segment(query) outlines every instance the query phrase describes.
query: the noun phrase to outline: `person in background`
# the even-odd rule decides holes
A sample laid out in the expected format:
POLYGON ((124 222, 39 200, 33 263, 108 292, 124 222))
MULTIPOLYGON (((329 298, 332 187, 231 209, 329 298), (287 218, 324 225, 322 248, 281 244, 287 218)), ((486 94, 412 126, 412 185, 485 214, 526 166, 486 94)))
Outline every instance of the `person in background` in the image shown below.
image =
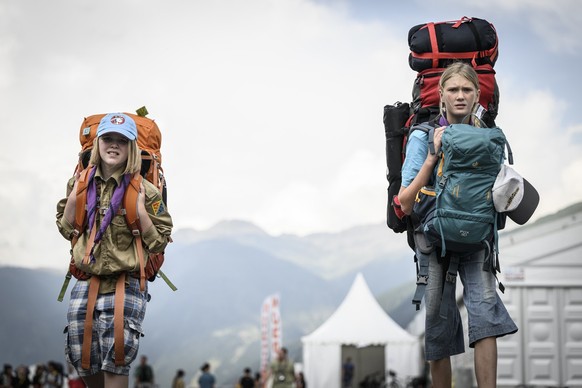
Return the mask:
POLYGON ((32 387, 35 388, 43 388, 45 384, 47 370, 46 372, 46 366, 43 364, 37 364, 35 368, 35 369, 32 382, 32 387))
POLYGON ((347 357, 345 361, 342 365, 342 388, 352 388, 352 383, 354 375, 355 367, 352 361, 351 357, 347 357))
POLYGON ((16 376, 14 380, 13 387, 16 388, 28 388, 31 386, 31 382, 29 378, 29 372, 30 374, 29 368, 25 365, 21 365, 17 367, 16 372, 16 376))
POLYGON ((154 373, 152 368, 147 362, 148 360, 146 355, 141 355, 140 363, 136 369, 134 373, 135 380, 135 384, 136 388, 153 388, 155 379, 154 373))
POLYGON ((172 388, 185 388, 185 383, 184 379, 185 373, 182 369, 179 369, 176 373, 176 375, 173 380, 172 383, 172 388))
POLYGON ((243 376, 239 379, 239 384, 240 388, 254 388, 255 386, 255 382, 253 378, 251 376, 251 369, 247 367, 248 368, 245 368, 243 372, 243 376))
POLYGON ((296 377, 295 374, 293 362, 288 359, 288 352, 286 348, 282 346, 278 351, 276 360, 271 363, 266 380, 273 379, 272 388, 291 388, 294 386, 296 377))
POLYGON ((12 365, 10 364, 4 364, 2 375, 0 377, 0 388, 10 388, 13 386, 13 382, 15 378, 12 365))
POLYGON ((68 384, 69 388, 82 388, 87 387, 82 379, 78 374, 76 370, 72 364, 68 363, 68 367, 67 365, 68 371, 68 384))
POLYGON ((256 372, 254 378, 254 384, 255 388, 262 388, 263 386, 261 373, 260 372, 256 372))
POLYGON ((297 375, 296 382, 296 388, 307 388, 307 384, 305 380, 305 378, 303 372, 299 372, 297 375))
POLYGON ((58 363, 55 361, 51 361, 47 362, 48 368, 45 381, 45 388, 59 388, 63 386, 64 380, 64 372, 62 364, 58 363))
POLYGON ((203 364, 201 368, 200 368, 202 373, 198 380, 198 381, 200 388, 215 388, 215 383, 216 381, 214 376, 210 372, 210 364, 207 362, 203 364))

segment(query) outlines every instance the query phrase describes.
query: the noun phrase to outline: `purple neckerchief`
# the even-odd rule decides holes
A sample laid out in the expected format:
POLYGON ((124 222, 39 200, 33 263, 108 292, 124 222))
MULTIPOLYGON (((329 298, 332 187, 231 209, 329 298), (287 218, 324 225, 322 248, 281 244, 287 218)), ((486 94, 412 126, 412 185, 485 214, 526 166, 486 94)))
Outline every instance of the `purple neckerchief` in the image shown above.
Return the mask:
POLYGON ((87 190, 87 198, 86 202, 87 208, 87 215, 89 230, 92 228, 94 222, 96 209, 97 205, 97 199, 96 188, 94 184, 94 178, 97 168, 93 167, 89 174, 87 190))
MULTIPOLYGON (((443 126, 447 126, 450 125, 447 120, 444 116, 440 116, 439 119, 439 125, 443 126)), ((470 118, 469 122, 472 126, 473 124, 473 120, 471 119, 470 118)))
MULTIPOLYGON (((94 240, 95 245, 100 241, 105 231, 111 222, 113 217, 119 210, 124 195, 131 178, 131 174, 124 174, 121 180, 121 184, 116 187, 111 198, 110 203, 100 224, 99 229, 96 234, 94 240)), ((96 167, 94 167, 90 174, 87 190, 87 208, 89 224, 89 233, 93 227, 97 209, 97 198, 95 176, 96 167)), ((91 264, 95 262, 92 248, 90 255, 91 264)))

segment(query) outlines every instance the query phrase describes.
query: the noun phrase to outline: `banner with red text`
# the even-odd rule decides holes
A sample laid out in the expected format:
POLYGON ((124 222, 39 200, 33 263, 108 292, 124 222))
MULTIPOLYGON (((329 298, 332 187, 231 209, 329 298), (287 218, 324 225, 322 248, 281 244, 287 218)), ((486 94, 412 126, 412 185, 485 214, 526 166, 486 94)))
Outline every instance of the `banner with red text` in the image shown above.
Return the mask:
POLYGON ((278 351, 282 345, 282 326, 280 308, 280 299, 278 294, 274 294, 265 298, 261 310, 261 370, 264 374, 270 362, 270 361, 275 359, 278 351))

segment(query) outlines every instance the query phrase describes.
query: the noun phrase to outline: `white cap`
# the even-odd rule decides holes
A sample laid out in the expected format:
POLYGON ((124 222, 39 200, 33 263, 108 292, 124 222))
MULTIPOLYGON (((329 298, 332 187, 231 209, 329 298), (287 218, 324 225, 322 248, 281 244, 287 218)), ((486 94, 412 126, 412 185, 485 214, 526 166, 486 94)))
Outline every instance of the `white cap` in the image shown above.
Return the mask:
POLYGON ((534 187, 524 178, 512 168, 504 164, 502 165, 495 182, 492 191, 493 200, 495 208, 498 212, 507 212, 507 214, 512 220, 521 225, 525 224, 533 214, 539 202, 539 195, 534 187))
POLYGON ((494 205, 497 212, 508 212, 516 209, 523 197, 524 191, 523 177, 519 174, 511 167, 503 164, 496 178, 492 191, 494 205))

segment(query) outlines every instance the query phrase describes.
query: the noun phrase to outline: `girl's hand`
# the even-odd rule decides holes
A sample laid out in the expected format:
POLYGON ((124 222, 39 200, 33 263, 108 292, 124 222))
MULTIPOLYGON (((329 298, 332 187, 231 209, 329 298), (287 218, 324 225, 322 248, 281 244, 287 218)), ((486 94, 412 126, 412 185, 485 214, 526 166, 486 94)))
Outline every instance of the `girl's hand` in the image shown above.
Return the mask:
POLYGON ((138 194, 137 209, 138 207, 138 214, 140 221, 142 233, 148 230, 153 226, 153 222, 152 222, 146 209, 146 197, 145 193, 146 191, 142 181, 140 184, 140 190, 138 194))
POLYGON ((74 224, 75 219, 76 205, 76 197, 78 184, 79 174, 76 174, 74 184, 72 189, 67 198, 67 201, 65 205, 63 216, 70 224, 74 224))
POLYGON ((435 128, 434 133, 433 139, 434 151, 435 149, 435 154, 431 154, 429 149, 429 151, 427 157, 429 160, 436 163, 438 159, 439 150, 440 150, 442 143, 442 137, 444 132, 446 128, 445 126, 440 126, 442 127, 435 128))
POLYGON ((141 215, 141 211, 143 208, 143 211, 147 213, 145 210, 145 188, 143 184, 143 182, 141 182, 140 185, 140 189, 138 195, 138 211, 141 215))

